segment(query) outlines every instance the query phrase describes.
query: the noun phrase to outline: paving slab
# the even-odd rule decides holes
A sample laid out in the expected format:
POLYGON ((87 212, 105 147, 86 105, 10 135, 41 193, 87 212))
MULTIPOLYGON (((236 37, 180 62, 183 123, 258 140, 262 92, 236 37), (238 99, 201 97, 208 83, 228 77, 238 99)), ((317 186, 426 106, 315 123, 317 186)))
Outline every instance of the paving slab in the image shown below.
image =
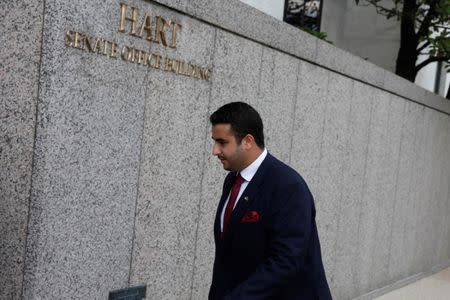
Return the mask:
POLYGON ((376 300, 399 300, 403 299, 414 300, 422 300, 426 299, 441 300, 448 300, 450 293, 450 268, 448 268, 438 273, 422 279, 414 283, 393 291, 373 299, 376 300))

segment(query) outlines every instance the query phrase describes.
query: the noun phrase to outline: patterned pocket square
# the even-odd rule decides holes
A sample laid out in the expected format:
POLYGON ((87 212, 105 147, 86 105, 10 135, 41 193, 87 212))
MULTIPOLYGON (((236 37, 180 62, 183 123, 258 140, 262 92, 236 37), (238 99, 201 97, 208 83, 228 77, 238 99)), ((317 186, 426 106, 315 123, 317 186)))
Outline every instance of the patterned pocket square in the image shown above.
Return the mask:
POLYGON ((258 212, 256 211, 250 211, 245 214, 245 215, 241 220, 241 222, 245 223, 248 222, 258 222, 260 220, 260 216, 258 212))

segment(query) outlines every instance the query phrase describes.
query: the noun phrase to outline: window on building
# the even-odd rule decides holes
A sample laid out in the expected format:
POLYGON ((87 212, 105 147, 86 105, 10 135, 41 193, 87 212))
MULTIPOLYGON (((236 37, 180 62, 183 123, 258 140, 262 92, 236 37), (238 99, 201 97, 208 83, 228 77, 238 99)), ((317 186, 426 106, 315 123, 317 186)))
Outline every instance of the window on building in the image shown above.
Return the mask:
POLYGON ((286 0, 285 3, 284 17, 284 21, 294 26, 304 29, 309 29, 315 31, 320 31, 320 25, 322 6, 322 1, 316 0, 286 0))

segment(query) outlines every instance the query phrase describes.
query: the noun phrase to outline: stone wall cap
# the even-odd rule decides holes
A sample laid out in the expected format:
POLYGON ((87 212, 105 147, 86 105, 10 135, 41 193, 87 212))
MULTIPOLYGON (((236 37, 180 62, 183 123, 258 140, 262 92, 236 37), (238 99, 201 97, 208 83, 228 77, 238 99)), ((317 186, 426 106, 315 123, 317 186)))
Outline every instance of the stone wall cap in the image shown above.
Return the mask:
POLYGON ((423 88, 346 51, 319 39, 293 26, 264 13, 238 0, 153 0, 153 1, 225 30, 295 57, 309 62, 346 76, 392 93, 441 112, 450 114, 450 101, 438 95, 428 92, 423 88))

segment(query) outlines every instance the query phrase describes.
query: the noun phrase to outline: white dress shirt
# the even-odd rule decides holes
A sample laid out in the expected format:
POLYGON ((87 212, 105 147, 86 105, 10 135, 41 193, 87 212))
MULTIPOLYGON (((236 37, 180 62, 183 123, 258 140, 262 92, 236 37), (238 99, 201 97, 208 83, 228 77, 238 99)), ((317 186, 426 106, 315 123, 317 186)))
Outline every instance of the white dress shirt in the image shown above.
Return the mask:
MULTIPOLYGON (((254 161, 248 166, 240 172, 240 174, 244 180, 241 185, 240 188, 236 201, 235 201, 233 209, 237 204, 240 199, 241 196, 251 180, 253 178, 264 159, 265 159, 267 155, 267 151, 265 148, 264 150, 256 160, 254 161)), ((230 194, 229 194, 225 203, 222 210, 221 217, 221 232, 223 232, 223 225, 224 215, 230 196, 231 192, 230 190, 230 194)))

